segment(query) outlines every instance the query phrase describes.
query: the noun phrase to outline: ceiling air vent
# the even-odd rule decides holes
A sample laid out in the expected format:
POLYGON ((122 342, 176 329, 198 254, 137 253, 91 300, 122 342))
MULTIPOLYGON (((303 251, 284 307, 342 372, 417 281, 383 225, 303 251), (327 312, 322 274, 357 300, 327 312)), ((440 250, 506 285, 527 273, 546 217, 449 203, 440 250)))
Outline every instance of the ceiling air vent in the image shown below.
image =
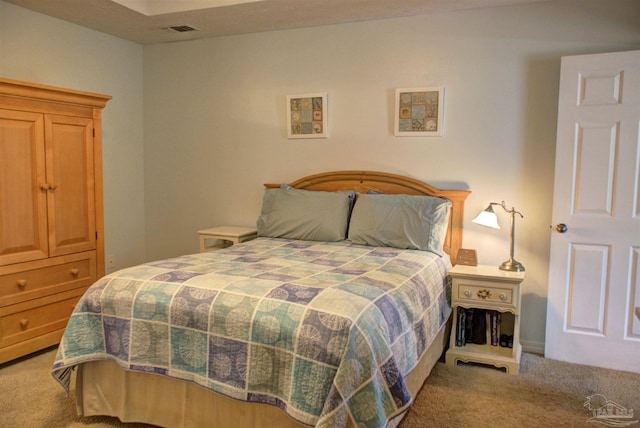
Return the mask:
POLYGON ((198 29, 188 25, 175 25, 177 26, 173 26, 167 27, 167 29, 175 32, 182 33, 194 31, 198 31, 198 29))

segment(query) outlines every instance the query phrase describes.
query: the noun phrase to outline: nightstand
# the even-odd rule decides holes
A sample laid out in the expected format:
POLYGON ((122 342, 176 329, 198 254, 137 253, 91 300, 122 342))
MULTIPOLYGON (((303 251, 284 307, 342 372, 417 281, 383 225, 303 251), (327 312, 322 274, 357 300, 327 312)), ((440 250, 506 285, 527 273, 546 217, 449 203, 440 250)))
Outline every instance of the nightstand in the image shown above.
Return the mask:
POLYGON ((456 365, 458 361, 486 364, 505 369, 507 373, 518 375, 522 350, 519 341, 519 332, 521 297, 521 284, 524 279, 524 272, 515 272, 503 271, 493 266, 472 266, 456 265, 448 272, 452 282, 451 296, 453 311, 453 323, 450 340, 449 348, 446 354, 446 365, 456 365))
POLYGON ((257 232, 255 228, 235 226, 221 226, 198 231, 200 246, 200 253, 205 252, 212 251, 227 247, 236 244, 254 239, 257 237, 257 232), (213 240, 213 243, 208 242, 213 240))

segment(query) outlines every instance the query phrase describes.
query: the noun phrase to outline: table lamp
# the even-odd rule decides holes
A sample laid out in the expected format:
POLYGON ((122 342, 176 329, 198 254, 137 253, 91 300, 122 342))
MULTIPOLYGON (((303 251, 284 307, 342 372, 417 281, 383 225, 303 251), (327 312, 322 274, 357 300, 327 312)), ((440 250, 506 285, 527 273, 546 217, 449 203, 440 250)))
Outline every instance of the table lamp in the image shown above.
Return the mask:
POLYGON ((519 214, 522 219, 523 215, 512 207, 511 210, 507 209, 505 202, 500 203, 493 202, 475 218, 471 221, 473 222, 488 227, 496 229, 500 229, 496 215, 493 209, 494 204, 500 206, 510 215, 511 220, 510 231, 510 256, 508 260, 502 263, 499 267, 500 270, 521 272, 525 270, 524 266, 519 262, 514 259, 514 248, 515 226, 515 214, 519 214))

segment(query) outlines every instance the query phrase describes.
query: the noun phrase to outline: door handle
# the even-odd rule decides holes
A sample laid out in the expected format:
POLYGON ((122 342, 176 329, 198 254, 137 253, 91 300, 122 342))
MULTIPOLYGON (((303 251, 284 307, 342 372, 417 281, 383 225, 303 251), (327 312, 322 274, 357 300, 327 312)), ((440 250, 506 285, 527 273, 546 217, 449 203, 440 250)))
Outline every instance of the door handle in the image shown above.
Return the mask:
POLYGON ((560 223, 555 226, 555 230, 559 233, 565 233, 569 230, 568 229, 567 225, 563 223, 560 223))

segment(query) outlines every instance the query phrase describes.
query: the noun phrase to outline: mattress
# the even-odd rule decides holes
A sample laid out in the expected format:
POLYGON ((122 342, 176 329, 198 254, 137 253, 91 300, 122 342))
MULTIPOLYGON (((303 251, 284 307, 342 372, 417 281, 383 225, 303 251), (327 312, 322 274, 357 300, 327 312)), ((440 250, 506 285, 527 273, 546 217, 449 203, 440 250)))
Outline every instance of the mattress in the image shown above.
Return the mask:
POLYGON ((413 394, 405 378, 424 357, 427 349, 446 323, 451 310, 447 302, 445 280, 450 261, 425 251, 354 245, 346 241, 328 243, 270 238, 260 238, 216 252, 196 254, 150 263, 119 271, 102 278, 88 290, 73 312, 51 372, 68 390, 72 368, 80 364, 105 360, 131 373, 148 373, 186 382, 233 399, 277 407, 298 423, 320 427, 351 426, 382 427, 410 406, 413 394))

